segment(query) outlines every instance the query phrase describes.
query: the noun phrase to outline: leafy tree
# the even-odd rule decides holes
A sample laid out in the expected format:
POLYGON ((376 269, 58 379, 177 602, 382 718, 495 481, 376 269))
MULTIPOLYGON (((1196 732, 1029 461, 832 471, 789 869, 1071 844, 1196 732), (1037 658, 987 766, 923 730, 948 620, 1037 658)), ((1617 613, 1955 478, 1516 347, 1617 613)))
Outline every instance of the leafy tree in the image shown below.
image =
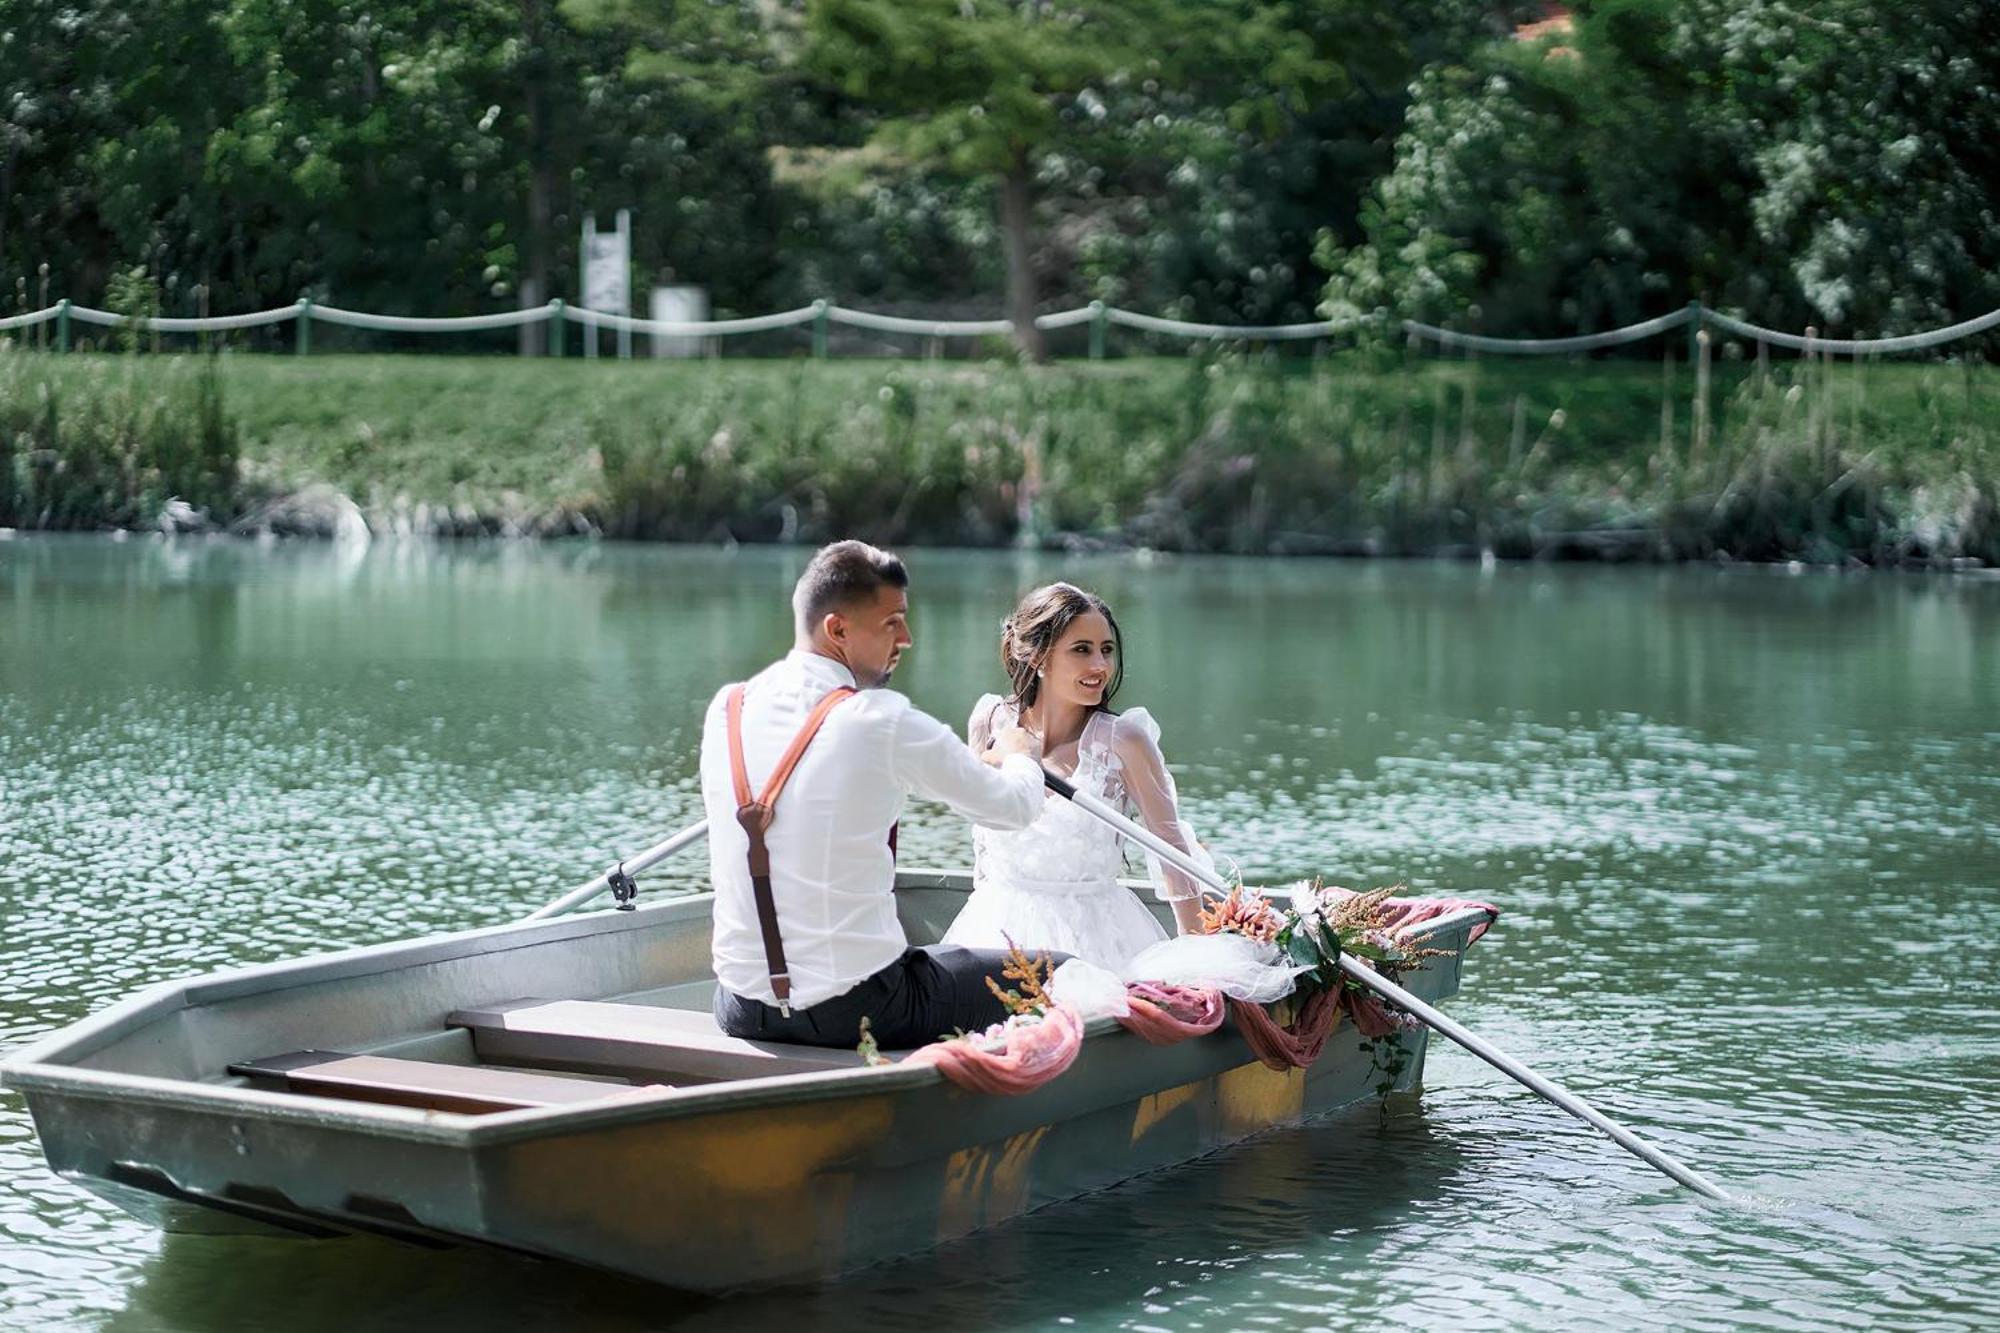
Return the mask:
POLYGON ((1131 87, 1148 97, 1168 88, 1198 95, 1247 124, 1269 123, 1287 107, 1303 106, 1317 89, 1341 75, 1288 20, 1287 6, 1188 0, 815 0, 806 9, 801 60, 807 70, 877 116, 870 142, 897 162, 919 167, 939 167, 995 187, 1007 278, 1005 307, 1024 355, 1040 360, 1046 349, 1033 321, 1039 302, 1034 266, 1036 202, 1058 160, 1096 162, 1128 155, 1148 137, 1120 92, 1131 87))
POLYGON ((1602 0, 1579 11, 1574 31, 1532 43, 1500 42, 1424 72, 1390 170, 1364 203, 1362 244, 1329 237, 1320 254, 1330 273, 1325 310, 1336 318, 1380 307, 1430 319, 1476 310, 1490 329, 1557 332, 1629 322, 1693 296, 1773 322, 1873 332, 1933 325, 2000 305, 2000 230, 1994 226, 1993 182, 2000 179, 2000 10, 1938 1, 1838 0, 1803 12, 1781 0, 1602 0))

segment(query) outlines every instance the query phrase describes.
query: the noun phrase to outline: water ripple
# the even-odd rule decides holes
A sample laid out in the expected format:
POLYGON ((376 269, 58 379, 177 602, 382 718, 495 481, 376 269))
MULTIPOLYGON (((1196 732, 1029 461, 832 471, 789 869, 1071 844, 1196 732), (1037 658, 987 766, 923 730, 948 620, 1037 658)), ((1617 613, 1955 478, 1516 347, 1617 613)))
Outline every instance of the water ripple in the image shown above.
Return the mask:
MULTIPOLYGON (((1100 560, 1062 566, 1111 595, 1131 636, 1128 691, 1158 714, 1196 826, 1257 881, 1305 875, 1493 896, 1507 916, 1469 961, 1457 1016, 1740 1193, 1729 1207, 1703 1204, 1467 1055, 1434 1048, 1420 1111, 1385 1117, 1373 1108, 1290 1130, 833 1286, 713 1302, 494 1256, 162 1236, 45 1171, 19 1098, 0 1097, 0 1326, 212 1330, 264 1326, 275 1298, 299 1330, 500 1325, 518 1328, 1335 1328, 1976 1327, 2000 1321, 2000 730, 2000 656, 2000 589, 1917 581, 1736 581, 1708 574, 1100 560), (1193 624, 1234 651, 1190 655, 1169 636, 1193 624)), ((406 546, 354 558, 315 548, 13 542, 0 561, 0 1047, 31 1038, 150 982, 224 966, 510 919, 697 814, 690 772, 701 701, 783 644, 765 623, 797 554, 406 546)), ((994 607, 1057 566, 1045 559, 922 556, 917 650, 900 682, 927 708, 957 718, 989 668, 994 607)), ((903 827, 906 860, 962 863, 964 827, 922 808, 903 827)), ((663 882, 693 883, 700 857, 663 882)))

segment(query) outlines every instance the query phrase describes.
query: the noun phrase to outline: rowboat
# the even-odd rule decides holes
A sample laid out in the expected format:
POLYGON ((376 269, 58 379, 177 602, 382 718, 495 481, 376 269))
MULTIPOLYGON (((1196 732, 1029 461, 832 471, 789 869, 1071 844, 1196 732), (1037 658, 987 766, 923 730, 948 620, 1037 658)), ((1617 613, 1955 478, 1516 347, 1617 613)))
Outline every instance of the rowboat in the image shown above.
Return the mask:
MULTIPOLYGON (((1052 1203, 1201 1155, 1260 1131, 1421 1084, 1428 1032, 1420 1028, 1369 1049, 1344 1025, 1311 1067, 1279 1073, 1259 1063, 1231 1025, 1177 1045, 1151 1046, 1107 1018, 1091 1023, 1074 1066, 1036 1091, 1010 1098, 966 1092, 928 1065, 726 1037, 709 1019, 711 895, 693 893, 636 906, 479 929, 225 972, 156 986, 21 1049, 0 1065, 0 1080, 25 1095, 51 1168, 169 1230, 247 1231, 321 1238, 363 1232, 429 1245, 475 1245, 558 1259, 704 1293, 823 1278, 948 1241, 1052 1203)), ((1411 942, 1440 952, 1404 980, 1409 992, 1431 1002, 1456 994, 1468 939, 1491 915, 1471 907, 1418 926, 1411 942)), ((972 887, 965 872, 906 870, 897 875, 899 914, 913 943, 936 941, 972 887)))

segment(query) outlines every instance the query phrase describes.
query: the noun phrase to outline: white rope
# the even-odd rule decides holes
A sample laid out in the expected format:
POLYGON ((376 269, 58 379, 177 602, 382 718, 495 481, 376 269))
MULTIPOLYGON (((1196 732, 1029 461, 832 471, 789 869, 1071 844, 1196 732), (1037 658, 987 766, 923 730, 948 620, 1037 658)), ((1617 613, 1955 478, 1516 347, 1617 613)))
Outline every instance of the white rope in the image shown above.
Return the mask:
POLYGON ((1327 321, 1267 326, 1205 324, 1162 318, 1111 307, 1105 311, 1110 322, 1134 329, 1160 334, 1221 339, 1289 340, 1331 337, 1343 328, 1327 321))
MULTIPOLYGON (((280 323, 297 317, 300 308, 296 305, 251 313, 201 318, 187 317, 166 317, 146 318, 138 320, 145 328, 162 332, 185 333, 214 332, 280 323)), ((81 306, 71 305, 70 315, 81 322, 109 327, 119 327, 133 322, 133 317, 81 306)), ((50 311, 39 313, 52 317, 58 307, 51 307, 50 311)))
POLYGON ((379 331, 432 332, 488 330, 542 322, 554 317, 553 306, 541 306, 486 315, 451 317, 417 317, 378 315, 346 310, 335 307, 315 305, 309 310, 312 318, 334 324, 379 331))
POLYGON ((1037 316, 1034 322, 1036 327, 1043 330, 1058 330, 1091 322, 1096 313, 1096 307, 1086 306, 1071 310, 1037 316))
POLYGON ((1592 351, 1645 339, 1678 327, 1689 321, 1692 312, 1685 308, 1669 314, 1636 324, 1595 334, 1549 339, 1511 339, 1459 333, 1439 327, 1406 320, 1401 323, 1405 333, 1430 339, 1445 347, 1458 347, 1503 354, 1545 355, 1592 351))
POLYGON ((1907 335, 1874 339, 1848 339, 1808 338, 1755 325, 1709 310, 1704 310, 1704 320, 1729 333, 1794 350, 1812 349, 1834 353, 1891 352, 1921 350, 2000 327, 2000 310, 1940 329, 1907 335))
MULTIPOLYGON (((713 321, 652 321, 565 305, 563 317, 586 326, 676 337, 722 336, 768 331, 812 322, 822 311, 830 322, 877 331, 944 338, 1012 335, 1012 320, 921 320, 819 303, 769 315, 713 321)), ((1155 334, 1210 339, 1285 340, 1335 337, 1354 325, 1317 322, 1261 326, 1209 324, 1162 318, 1120 308, 1094 305, 1035 317, 1038 329, 1055 330, 1091 323, 1100 313, 1110 323, 1155 334)), ((1403 332, 1444 346, 1503 354, 1560 354, 1595 351, 1653 337, 1686 324, 1695 315, 1685 308, 1654 319, 1600 333, 1551 339, 1513 339, 1463 333, 1413 321, 1401 321, 1403 332)), ((1727 333, 1794 350, 1813 349, 1839 353, 1919 351, 2000 328, 2000 309, 1941 329, 1880 339, 1812 339, 1752 324, 1703 307, 1699 318, 1727 333)), ((554 317, 558 308, 554 304, 483 315, 435 318, 370 314, 328 306, 310 306, 310 316, 335 324, 380 331, 438 332, 498 329, 542 322, 554 317)), ((140 321, 151 330, 174 333, 217 332, 275 324, 298 318, 309 309, 302 304, 249 313, 205 318, 157 318, 140 321)), ((80 323, 116 327, 132 322, 129 316, 73 304, 68 313, 80 323)), ((0 319, 0 331, 31 327, 60 317, 60 305, 0 319)))
POLYGON ((198 318, 156 318, 145 321, 147 328, 166 332, 213 332, 275 324, 296 318, 299 312, 297 305, 244 314, 198 318))
POLYGON ((876 331, 923 335, 936 337, 1005 336, 1014 333, 1013 321, 1003 319, 976 321, 969 320, 939 321, 906 318, 873 313, 830 305, 825 313, 832 322, 876 331))
POLYGON ((811 322, 819 307, 809 306, 763 316, 711 321, 654 321, 592 310, 579 306, 566 306, 564 312, 565 318, 583 325, 659 335, 684 337, 717 336, 762 332, 811 322))
POLYGON ((29 327, 55 319, 59 314, 60 306, 53 306, 40 310, 0 319, 0 331, 29 327))

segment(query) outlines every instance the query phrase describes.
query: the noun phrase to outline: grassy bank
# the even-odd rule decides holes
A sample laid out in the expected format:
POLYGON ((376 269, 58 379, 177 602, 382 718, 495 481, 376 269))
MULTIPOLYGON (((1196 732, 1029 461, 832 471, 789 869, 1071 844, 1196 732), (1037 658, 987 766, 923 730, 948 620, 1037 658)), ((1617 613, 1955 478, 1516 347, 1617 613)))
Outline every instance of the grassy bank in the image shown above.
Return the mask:
POLYGON ((327 530, 346 512, 376 530, 458 534, 590 532, 671 540, 816 540, 849 532, 905 543, 1107 542, 1187 550, 1285 553, 1479 551, 1515 556, 2000 562, 2000 376, 1984 366, 1717 362, 1702 421, 1690 370, 1640 362, 1406 360, 1399 352, 1280 363, 1249 357, 1072 364, 1036 370, 970 362, 599 362, 387 356, 179 358, 0 354, 0 526, 29 527, 151 526, 176 496, 169 522, 194 523, 187 506, 236 529, 327 530))

